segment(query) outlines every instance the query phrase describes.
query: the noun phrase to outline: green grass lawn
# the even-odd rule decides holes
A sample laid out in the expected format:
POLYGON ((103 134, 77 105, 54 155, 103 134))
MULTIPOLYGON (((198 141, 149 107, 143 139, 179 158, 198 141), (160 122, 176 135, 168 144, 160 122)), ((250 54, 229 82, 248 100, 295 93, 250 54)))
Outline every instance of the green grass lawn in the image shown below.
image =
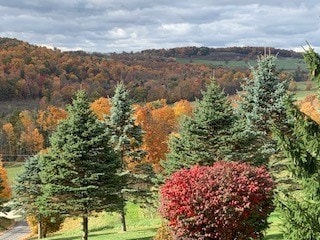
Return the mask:
POLYGON ((15 176, 19 175, 23 170, 23 163, 21 162, 15 162, 13 163, 7 163, 6 162, 5 167, 7 171, 7 174, 9 182, 12 186, 14 184, 14 180, 15 176))
MULTIPOLYGON (((119 214, 113 214, 102 212, 104 213, 99 213, 94 216, 89 218, 89 238, 93 240, 106 240, 110 239, 129 240, 138 239, 143 240, 152 239, 161 223, 161 219, 155 211, 148 211, 147 209, 143 209, 132 203, 128 203, 127 208, 127 232, 123 232, 121 226, 120 218, 119 214)), ((53 240, 63 239, 66 240, 75 240, 80 238, 81 234, 81 218, 73 219, 71 218, 66 220, 61 230, 48 238, 48 239, 53 240)))
MULTIPOLYGON (((154 212, 150 212, 135 205, 129 202, 128 207, 127 221, 128 225, 128 231, 122 233, 119 214, 100 213, 89 219, 89 238, 93 240, 106 240, 110 239, 125 240, 151 240, 156 233, 157 229, 161 223, 160 217, 154 212)), ((63 228, 58 232, 46 238, 49 240, 75 240, 80 238, 81 234, 81 219, 67 219, 64 224, 63 228)), ((265 240, 282 240, 283 238, 280 229, 280 225, 281 221, 277 212, 273 212, 268 221, 271 223, 269 228, 266 232, 265 240)))
POLYGON ((267 229, 266 234, 265 240, 282 240, 283 238, 280 227, 281 225, 281 220, 279 217, 279 213, 275 212, 273 212, 269 218, 268 221, 270 224, 269 228, 267 229))
POLYGON ((293 92, 294 95, 297 100, 301 100, 303 99, 308 95, 313 94, 317 94, 317 83, 313 82, 312 81, 312 86, 310 90, 306 90, 306 88, 307 82, 296 82, 297 86, 297 90, 293 92))
MULTIPOLYGON (((255 60, 244 61, 240 60, 234 60, 226 61, 212 60, 196 59, 192 59, 191 63, 198 64, 202 64, 206 65, 219 67, 240 68, 248 68, 251 66, 255 66, 258 62, 255 60)), ((292 71, 298 68, 298 66, 302 69, 306 69, 306 65, 303 59, 293 58, 278 58, 277 61, 277 67, 280 69, 292 71)), ((186 58, 176 58, 177 62, 184 63, 190 63, 190 59, 186 58)))

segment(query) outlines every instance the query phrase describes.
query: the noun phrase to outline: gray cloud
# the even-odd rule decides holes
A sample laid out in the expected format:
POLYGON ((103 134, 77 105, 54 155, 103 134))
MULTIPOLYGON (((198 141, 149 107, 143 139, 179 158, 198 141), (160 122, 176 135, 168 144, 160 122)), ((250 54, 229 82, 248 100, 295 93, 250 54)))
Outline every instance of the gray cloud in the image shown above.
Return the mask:
POLYGON ((307 39, 314 47, 319 47, 320 20, 319 16, 320 4, 315 0, 302 1, 298 0, 272 0, 268 1, 256 0, 210 0, 176 0, 157 0, 151 1, 141 0, 13 0, 3 0, 0 4, 0 37, 14 37, 35 44, 58 47, 64 50, 70 50, 81 49, 87 51, 109 52, 136 51, 151 48, 166 48, 191 45, 220 47, 227 46, 270 46, 280 48, 300 49, 307 39))

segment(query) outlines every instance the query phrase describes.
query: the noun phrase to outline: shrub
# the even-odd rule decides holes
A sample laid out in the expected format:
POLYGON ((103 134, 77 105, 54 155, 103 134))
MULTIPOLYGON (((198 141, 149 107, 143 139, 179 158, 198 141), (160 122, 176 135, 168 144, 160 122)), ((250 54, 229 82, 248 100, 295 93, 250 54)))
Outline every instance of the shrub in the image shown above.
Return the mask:
POLYGON ((262 231, 268 227, 267 219, 268 215, 273 211, 273 196, 274 184, 267 170, 263 167, 257 168, 244 163, 217 161, 213 166, 195 166, 190 169, 183 169, 173 174, 160 189, 160 212, 162 216, 168 220, 174 238, 179 239, 207 239, 246 240, 251 238, 258 239, 263 235, 262 231))

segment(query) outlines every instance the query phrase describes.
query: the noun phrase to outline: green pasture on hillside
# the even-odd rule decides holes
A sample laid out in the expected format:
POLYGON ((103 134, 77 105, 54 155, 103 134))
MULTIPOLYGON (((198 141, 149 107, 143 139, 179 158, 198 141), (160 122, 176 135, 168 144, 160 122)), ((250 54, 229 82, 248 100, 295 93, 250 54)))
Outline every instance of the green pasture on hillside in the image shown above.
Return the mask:
MULTIPOLYGON (((177 62, 183 63, 187 63, 202 64, 215 67, 219 67, 240 68, 249 68, 250 66, 254 66, 257 64, 257 60, 242 61, 244 60, 234 60, 226 61, 212 60, 196 59, 180 58, 176 58, 177 62)), ((277 62, 277 66, 279 69, 288 70, 294 70, 298 68, 299 67, 302 69, 306 69, 306 65, 303 59, 293 58, 278 58, 277 62)))

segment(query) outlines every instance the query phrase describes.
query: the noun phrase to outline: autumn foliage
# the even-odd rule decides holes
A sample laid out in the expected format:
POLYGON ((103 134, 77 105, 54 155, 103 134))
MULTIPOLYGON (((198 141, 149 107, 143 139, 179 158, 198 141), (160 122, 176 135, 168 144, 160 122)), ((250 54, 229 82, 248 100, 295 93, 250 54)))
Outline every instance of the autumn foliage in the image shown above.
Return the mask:
POLYGON ((165 100, 160 100, 160 101, 149 103, 144 106, 140 106, 136 108, 136 120, 137 124, 141 125, 144 132, 144 138, 143 149, 147 152, 146 161, 152 164, 156 172, 160 172, 160 161, 165 158, 165 155, 168 151, 168 145, 167 143, 169 135, 173 132, 176 127, 176 117, 174 111, 171 107, 166 104, 165 100), (161 106, 157 106, 158 103, 161 106))
MULTIPOLYGON (((53 233, 58 231, 61 227, 64 220, 64 218, 60 216, 56 215, 58 216, 53 216, 43 217, 42 222, 43 232, 45 236, 49 233, 53 233)), ((30 227, 31 231, 34 235, 38 233, 38 221, 36 217, 34 216, 29 215, 26 219, 29 227, 30 227)))
POLYGON ((314 95, 309 95, 307 96, 303 99, 299 101, 298 102, 297 104, 301 112, 305 113, 307 115, 312 119, 319 124, 320 124, 320 114, 318 108, 319 110, 319 101, 317 95, 313 94, 314 95))
POLYGON ((103 120, 104 119, 104 115, 108 115, 110 114, 110 110, 111 106, 110 99, 108 98, 101 97, 95 100, 95 101, 91 103, 90 107, 92 111, 96 114, 99 120, 103 120))
POLYGON ((267 228, 267 218, 274 208, 272 203, 274 184, 267 170, 263 167, 257 168, 244 163, 218 161, 212 166, 195 166, 190 169, 183 169, 173 174, 160 189, 160 212, 164 218, 168 220, 173 234, 176 239, 217 239, 234 240, 232 239, 246 240, 250 238, 256 239, 260 239, 263 230, 267 228))
POLYGON ((10 200, 12 193, 8 178, 6 169, 5 168, 3 165, 2 161, 2 157, 0 154, 0 169, 1 187, 2 189, 0 193, 0 197, 1 201, 6 201, 10 200))

